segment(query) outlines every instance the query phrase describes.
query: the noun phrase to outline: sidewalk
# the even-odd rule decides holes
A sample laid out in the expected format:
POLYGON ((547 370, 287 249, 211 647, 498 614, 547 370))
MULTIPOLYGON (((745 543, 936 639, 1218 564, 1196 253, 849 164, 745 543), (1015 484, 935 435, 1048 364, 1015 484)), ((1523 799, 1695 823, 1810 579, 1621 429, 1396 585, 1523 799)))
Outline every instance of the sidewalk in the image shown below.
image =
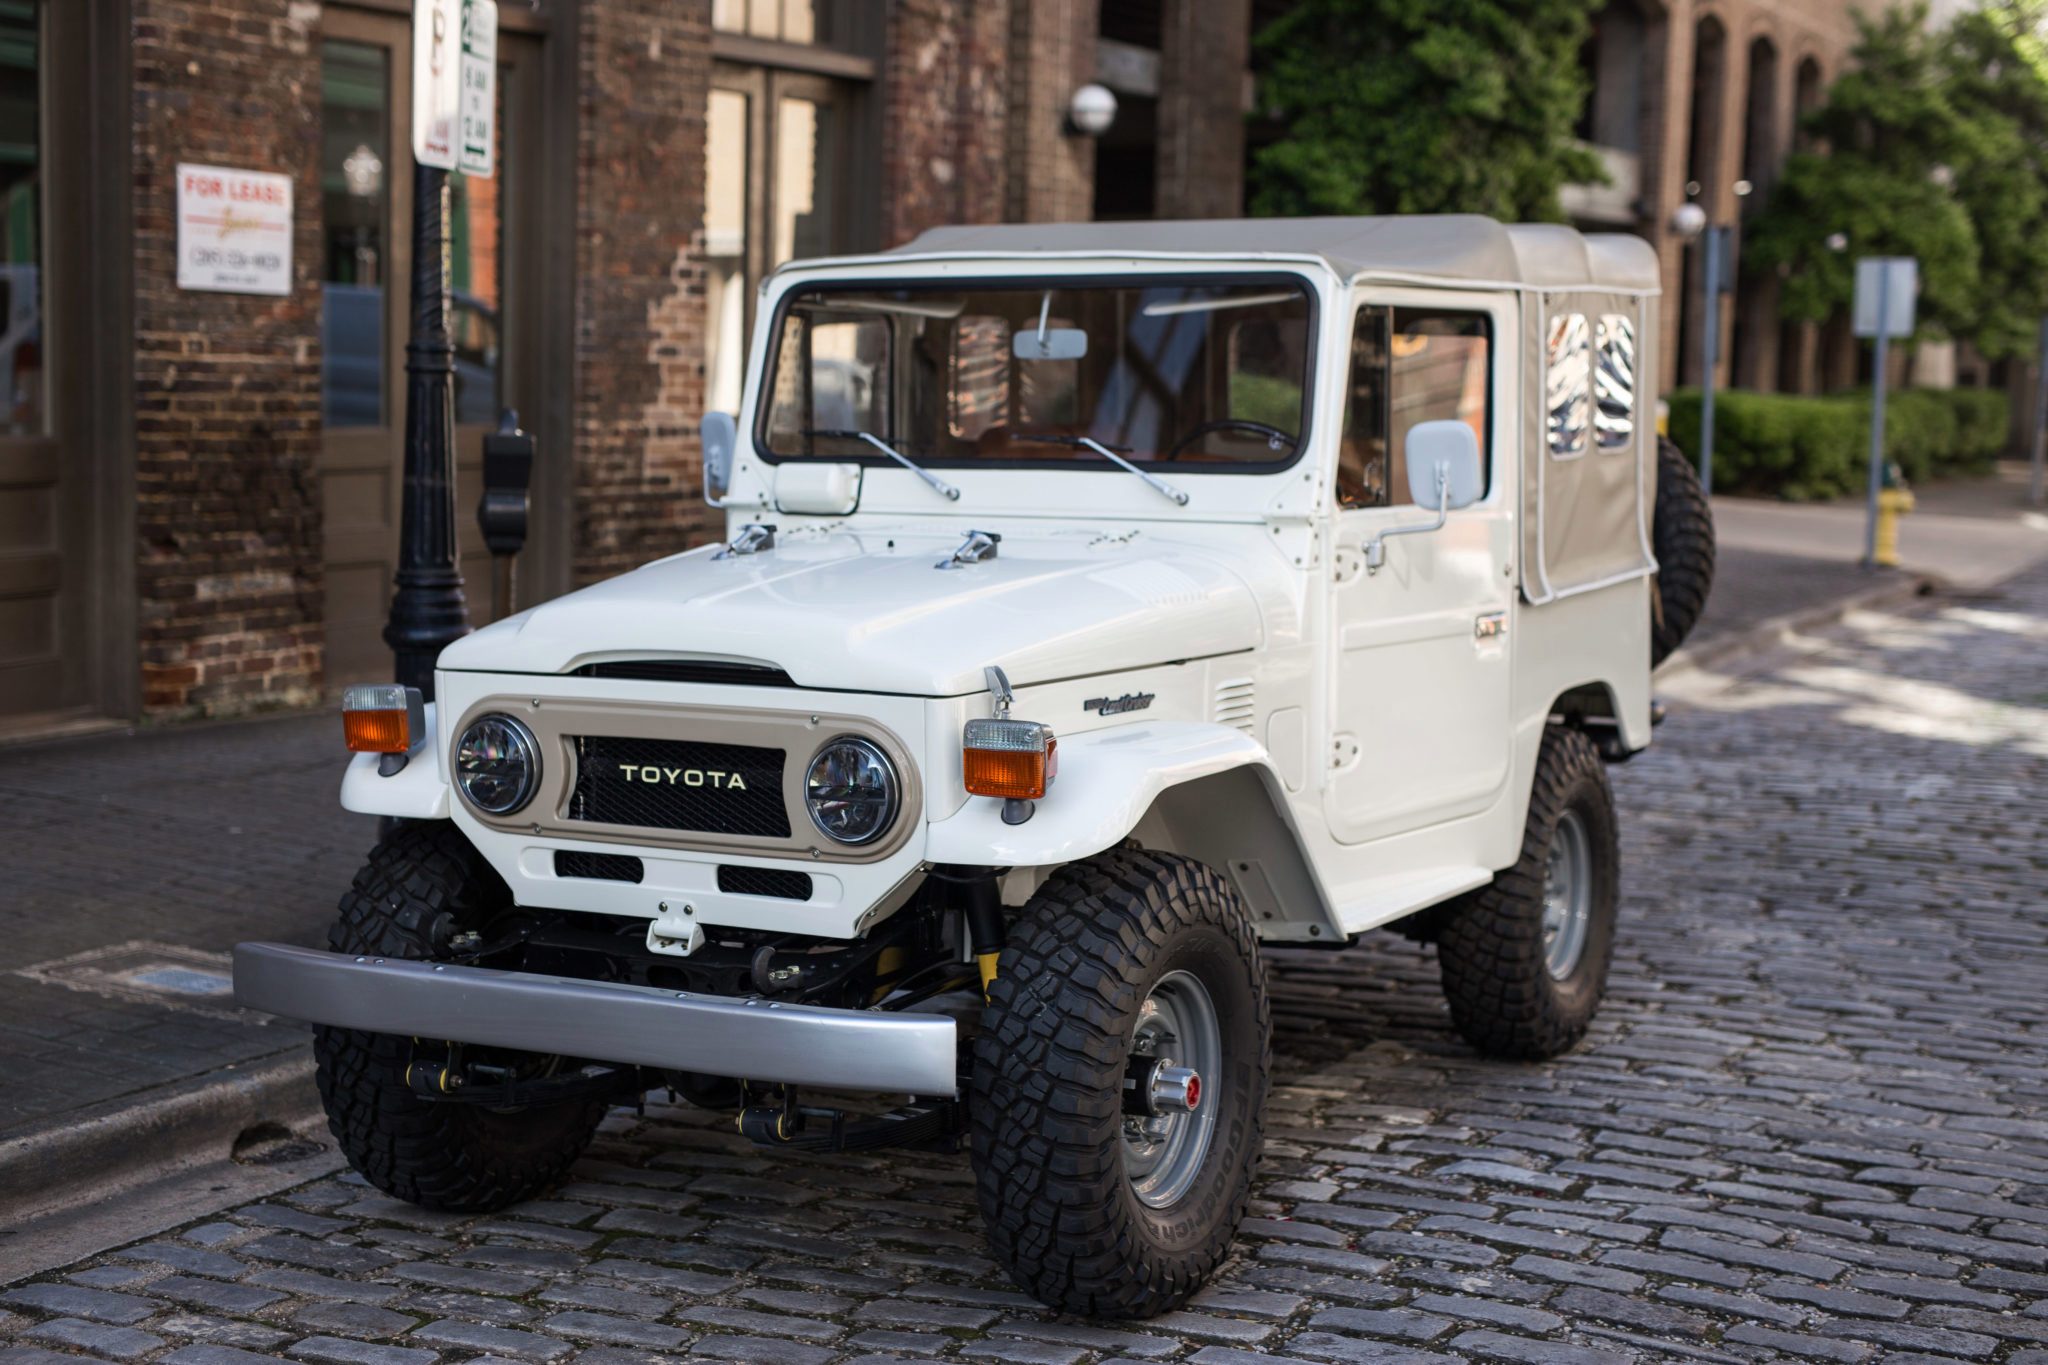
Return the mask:
POLYGON ((252 1083, 304 1096, 304 1031, 241 1013, 229 997, 228 951, 236 940, 255 936, 315 945, 375 831, 375 821, 342 812, 335 800, 343 754, 337 719, 321 714, 122 733, 0 750, 0 824, 11 836, 0 850, 8 949, 0 970, 0 1206, 17 1197, 24 1174, 42 1188, 74 1173, 50 1169, 48 1146, 22 1148, 23 1140, 62 1131, 97 1132, 100 1145, 141 1140, 153 1146, 190 1135, 162 1115, 177 1113, 188 1128, 209 1102, 225 1116, 265 1111, 269 1096, 247 1093, 252 1083), (157 1120, 134 1124, 135 1111, 155 1107, 157 1120))
MULTIPOLYGON (((326 713, 99 736, 0 750, 0 824, 13 836, 0 850, 9 953, 0 973, 0 1190, 6 1190, 10 1149, 21 1177, 22 1138, 40 1134, 37 1164, 72 1133, 101 1133, 90 1161, 106 1161, 108 1131, 163 1131, 133 1116, 193 1110, 196 1091, 229 1093, 222 1125, 269 1103, 233 1087, 288 1082, 295 1097, 308 1095, 304 1031, 238 1013, 228 998, 228 949, 247 937, 319 944, 342 891, 375 837, 374 820, 342 813, 335 800, 344 756, 337 719, 326 713)), ((1986 482, 1926 492, 1902 534, 1909 571, 1873 574, 1860 568, 1861 508, 1718 500, 1721 549, 1714 594, 1686 653, 1728 648, 1791 619, 1835 612, 1876 592, 1904 599, 1928 573, 1973 592, 2048 556, 2048 519, 2023 516, 2023 488, 1986 482)), ((230 1142, 236 1127, 207 1136, 193 1119, 178 1130, 180 1140, 230 1142)), ((38 1164, 36 1179, 61 1176, 38 1164)))
POLYGON ((1918 509, 1901 520, 1901 570, 1876 572, 1861 567, 1867 516, 1861 500, 1809 505, 1722 496, 1713 500, 1718 544, 1717 577, 1705 615, 1686 646, 1690 652, 1712 650, 1769 622, 1824 612, 1872 595, 1909 594, 1923 578, 1964 593, 1982 592, 2048 558, 2048 513, 2031 509, 2026 502, 2027 468, 2022 462, 2005 462, 1991 477, 1934 484, 1915 490, 1918 509))

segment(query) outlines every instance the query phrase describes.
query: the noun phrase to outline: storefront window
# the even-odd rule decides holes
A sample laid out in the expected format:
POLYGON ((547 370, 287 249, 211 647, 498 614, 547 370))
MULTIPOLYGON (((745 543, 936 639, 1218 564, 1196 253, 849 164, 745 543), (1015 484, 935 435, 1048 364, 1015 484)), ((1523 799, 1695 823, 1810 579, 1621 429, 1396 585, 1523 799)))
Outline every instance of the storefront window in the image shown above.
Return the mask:
POLYGON ((322 51, 323 353, 323 420, 328 427, 373 427, 385 424, 387 243, 385 229, 392 162, 389 135, 390 79, 385 48, 368 44, 329 40, 322 51))
POLYGON ((831 41, 832 0, 713 0, 713 27, 718 30, 791 43, 808 44, 831 41))
POLYGON ((835 109, 829 104, 810 99, 785 97, 778 102, 773 253, 770 268, 790 260, 827 254, 836 236, 834 170, 837 159, 835 109))
POLYGON ((708 349, 706 385, 708 409, 736 413, 740 403, 743 374, 747 294, 745 277, 746 235, 746 198, 749 96, 732 90, 716 89, 710 93, 707 130, 706 223, 708 349))
POLYGON ((42 228, 39 23, 36 4, 29 0, 0 0, 0 383, 4 383, 4 412, 0 412, 0 435, 41 435, 47 430, 46 381, 43 363, 42 304, 42 228))
POLYGON ((853 246, 845 203, 848 186, 840 168, 854 160, 847 147, 853 85, 809 74, 721 63, 707 104, 705 246, 707 277, 706 409, 737 412, 741 398, 747 336, 753 323, 753 292, 764 275, 785 262, 843 252, 853 246))
POLYGON ((456 416, 459 424, 496 424, 499 417, 504 325, 503 313, 504 179, 509 169, 504 156, 505 110, 502 97, 505 82, 500 79, 500 106, 494 127, 497 145, 492 162, 497 172, 487 179, 454 173, 449 176, 450 331, 454 347, 456 416))

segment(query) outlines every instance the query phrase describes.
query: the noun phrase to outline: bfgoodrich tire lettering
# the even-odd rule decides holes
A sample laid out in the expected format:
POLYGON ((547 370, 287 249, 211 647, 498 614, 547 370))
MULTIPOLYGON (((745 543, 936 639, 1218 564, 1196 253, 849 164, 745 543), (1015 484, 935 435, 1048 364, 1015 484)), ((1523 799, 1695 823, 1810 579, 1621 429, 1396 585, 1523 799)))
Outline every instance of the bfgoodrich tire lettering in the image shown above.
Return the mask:
POLYGON ((1497 1057, 1532 1059, 1555 1057, 1575 1046, 1584 1035, 1601 1001, 1613 950, 1619 886, 1618 831, 1607 774, 1595 746, 1583 733, 1553 725, 1546 730, 1539 753, 1519 861, 1482 889, 1451 903, 1442 919, 1437 944, 1443 986, 1457 1030, 1479 1051, 1497 1057), (1583 834, 1590 893, 1583 938, 1572 966, 1562 977, 1554 975, 1546 951, 1544 916, 1546 886, 1560 827, 1570 816, 1583 834))
POLYGON ((993 1250, 1018 1283, 1047 1304, 1077 1314, 1135 1318, 1156 1315, 1185 1303, 1226 1255, 1244 1212, 1262 1141, 1262 1112, 1270 1060, 1270 1020, 1264 977, 1251 920, 1236 894, 1212 868, 1188 858, 1127 848, 1102 854, 1056 871, 1012 923, 973 1055, 969 1113, 978 1193, 993 1250), (1122 1086, 1134 1031, 1152 987, 1176 971, 1195 975, 1213 1002, 1221 1039, 1222 1075, 1203 1077, 1202 1105, 1215 1105, 1216 1125, 1197 1175, 1182 1198, 1162 1209, 1143 1204, 1124 1168, 1122 1086))
MULTIPOLYGON (((456 1211, 493 1211, 530 1196, 557 1182, 586 1147, 608 1106, 602 1099, 577 1099, 501 1112, 478 1105, 435 1102, 412 1093, 402 1074, 412 1051, 410 1039, 320 1026, 314 1037, 318 1084, 331 1130, 352 1166, 381 1191, 419 1205, 456 1211)), ((337 952, 417 959, 430 958, 449 934, 478 926, 511 901, 502 882, 454 826, 439 821, 404 823, 375 847, 340 904, 340 916, 329 935, 329 946, 337 952)))

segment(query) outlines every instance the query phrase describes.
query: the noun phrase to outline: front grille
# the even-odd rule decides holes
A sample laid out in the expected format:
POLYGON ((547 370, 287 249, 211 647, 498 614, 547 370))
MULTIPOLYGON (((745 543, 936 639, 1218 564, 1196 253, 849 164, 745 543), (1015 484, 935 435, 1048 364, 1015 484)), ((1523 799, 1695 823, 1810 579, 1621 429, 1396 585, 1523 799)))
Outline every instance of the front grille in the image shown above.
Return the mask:
POLYGON ((719 891, 731 894, 767 897, 806 902, 812 895, 812 878, 804 872, 725 865, 720 865, 716 874, 719 891))
POLYGON ((664 682, 758 686, 790 688, 797 685, 787 673, 772 666, 719 661, 667 660, 621 660, 584 665, 574 670, 572 676, 664 682))
POLYGON ((586 736, 572 740, 578 768, 568 808, 569 819, 604 824, 775 839, 788 838, 791 832, 781 788, 785 753, 782 749, 657 739, 586 736))
POLYGON ((594 853, 569 850, 556 850, 554 857, 555 875, 560 878, 595 879, 639 884, 643 879, 644 867, 641 859, 633 856, 594 853))

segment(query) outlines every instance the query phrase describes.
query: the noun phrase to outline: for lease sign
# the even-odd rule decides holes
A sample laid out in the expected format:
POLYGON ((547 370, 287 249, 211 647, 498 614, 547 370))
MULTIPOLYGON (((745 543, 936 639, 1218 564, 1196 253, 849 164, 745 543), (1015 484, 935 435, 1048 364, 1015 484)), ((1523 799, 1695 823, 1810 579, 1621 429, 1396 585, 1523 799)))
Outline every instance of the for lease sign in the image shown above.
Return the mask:
POLYGON ((284 175, 191 164, 177 165, 177 220, 178 286, 183 289, 284 296, 291 293, 292 181, 284 175))

